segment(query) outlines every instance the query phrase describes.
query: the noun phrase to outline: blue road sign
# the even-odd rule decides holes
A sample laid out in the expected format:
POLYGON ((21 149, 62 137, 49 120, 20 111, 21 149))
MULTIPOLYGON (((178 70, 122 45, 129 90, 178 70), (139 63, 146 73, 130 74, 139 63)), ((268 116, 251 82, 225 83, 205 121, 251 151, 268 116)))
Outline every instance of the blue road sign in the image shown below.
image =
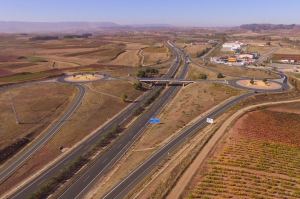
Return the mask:
POLYGON ((149 121, 150 124, 156 124, 160 123, 160 119, 158 118, 151 118, 149 121))

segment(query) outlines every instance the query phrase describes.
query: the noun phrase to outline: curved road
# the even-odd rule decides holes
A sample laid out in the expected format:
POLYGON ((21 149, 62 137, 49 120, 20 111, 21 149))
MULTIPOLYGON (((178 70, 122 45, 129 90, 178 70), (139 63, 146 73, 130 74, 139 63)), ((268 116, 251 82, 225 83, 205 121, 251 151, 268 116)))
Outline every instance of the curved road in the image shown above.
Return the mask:
MULTIPOLYGON (((170 87, 166 89, 166 90, 150 107, 147 111, 140 116, 130 127, 123 132, 124 136, 117 140, 111 148, 104 153, 101 157, 96 160, 92 166, 71 185, 67 189, 59 198, 67 199, 72 198, 82 198, 91 188, 94 185, 95 181, 101 177, 112 168, 117 161, 124 155, 138 137, 143 133, 147 126, 149 119, 154 116, 158 114, 169 101, 177 94, 181 87, 170 87)), ((185 64, 182 70, 179 75, 179 78, 183 78, 187 75, 188 69, 188 64, 185 64)), ((182 52, 176 49, 175 49, 177 55, 182 52)), ((175 48, 174 44, 172 48, 175 48)))
MULTIPOLYGON (((206 118, 215 118, 219 116, 241 101, 256 94, 252 92, 250 93, 244 94, 233 99, 228 102, 220 107, 217 108, 210 113, 200 119, 190 126, 188 126, 181 131, 178 136, 174 138, 158 150, 149 158, 141 164, 138 168, 131 172, 128 176, 109 191, 103 198, 106 199, 120 199, 125 198, 126 195, 145 177, 165 158, 168 157, 168 154, 174 151, 183 143, 188 139, 192 137, 209 124, 206 122, 206 118)), ((280 73, 282 80, 283 87, 286 91, 289 87, 286 74, 280 73)), ((278 92, 282 91, 281 89, 279 90, 273 90, 272 92, 278 92)), ((266 92, 271 92, 269 90, 266 92)), ((262 92, 264 91, 260 90, 262 92)))
POLYGON ((71 116, 77 109, 81 103, 82 100, 85 94, 85 88, 81 85, 77 84, 79 85, 74 85, 78 88, 79 92, 72 103, 64 114, 55 122, 47 129, 48 130, 35 140, 27 147, 22 151, 20 153, 16 154, 16 158, 11 159, 14 161, 10 161, 1 168, 0 175, 0 185, 15 172, 19 167, 23 165, 24 162, 30 158, 33 154, 44 146, 60 129, 64 124, 71 116))
MULTIPOLYGON (((137 110, 144 105, 146 101, 156 94, 156 92, 162 88, 162 86, 157 86, 143 96, 136 102, 130 105, 118 115, 111 120, 95 133, 67 155, 54 165, 35 178, 30 182, 21 188, 10 197, 13 198, 26 198, 38 189, 42 183, 46 181, 55 175, 62 169, 71 162, 78 157, 82 155, 87 151, 101 138, 103 133, 107 131, 116 125, 121 125, 131 120, 137 110)), ((144 127, 153 113, 157 111, 159 107, 163 106, 166 102, 165 99, 171 99, 172 97, 179 88, 174 87, 170 87, 156 100, 146 113, 141 115, 137 121, 139 121, 142 123, 135 122, 129 130, 132 133, 123 133, 124 136, 118 141, 121 145, 114 145, 102 155, 99 159, 96 170, 99 173, 98 167, 104 169, 104 171, 109 168, 107 166, 102 164, 102 160, 106 160, 103 162, 112 164, 122 155, 121 151, 125 153, 128 146, 129 148, 128 142, 133 139, 141 132, 140 129, 144 127)), ((173 52, 176 56, 176 61, 170 68, 165 76, 166 77, 173 77, 176 73, 179 67, 179 60, 180 52, 172 43, 168 42, 173 52)), ((82 189, 77 189, 72 195, 78 194, 81 190, 86 188, 82 186, 82 189)), ((185 74, 187 70, 185 68, 184 72, 185 74)), ((66 197, 69 198, 74 198, 72 197, 66 197)))

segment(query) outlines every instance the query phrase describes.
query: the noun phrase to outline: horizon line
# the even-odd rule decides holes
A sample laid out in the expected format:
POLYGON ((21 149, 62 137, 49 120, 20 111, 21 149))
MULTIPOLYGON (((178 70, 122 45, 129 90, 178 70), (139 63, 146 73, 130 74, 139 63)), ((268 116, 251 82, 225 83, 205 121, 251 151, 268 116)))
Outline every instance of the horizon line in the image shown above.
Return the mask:
POLYGON ((224 27, 235 27, 243 25, 288 25, 298 25, 300 24, 290 23, 272 23, 258 22, 244 23, 233 25, 209 25, 211 26, 203 25, 177 25, 169 23, 136 23, 132 24, 126 23, 121 23, 110 21, 65 21, 31 21, 13 20, 0 20, 0 22, 11 23, 109 23, 121 26, 141 26, 146 25, 144 26, 151 25, 169 26, 176 27, 194 27, 205 28, 224 27))

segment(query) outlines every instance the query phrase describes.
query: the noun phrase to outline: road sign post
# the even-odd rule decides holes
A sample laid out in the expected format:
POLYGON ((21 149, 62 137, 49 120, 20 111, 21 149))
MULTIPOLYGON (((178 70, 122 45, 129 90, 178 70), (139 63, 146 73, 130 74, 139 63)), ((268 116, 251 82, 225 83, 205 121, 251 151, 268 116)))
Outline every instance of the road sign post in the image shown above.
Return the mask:
POLYGON ((150 124, 159 124, 160 123, 160 119, 158 118, 151 118, 149 121, 150 124))
POLYGON ((212 124, 214 123, 214 120, 211 118, 207 118, 206 121, 207 123, 212 124))

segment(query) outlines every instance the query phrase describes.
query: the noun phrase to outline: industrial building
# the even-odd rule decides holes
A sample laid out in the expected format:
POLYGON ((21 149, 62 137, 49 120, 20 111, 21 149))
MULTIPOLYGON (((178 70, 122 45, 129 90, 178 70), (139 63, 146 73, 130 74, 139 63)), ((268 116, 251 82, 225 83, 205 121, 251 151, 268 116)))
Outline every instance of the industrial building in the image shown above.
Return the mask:
POLYGON ((235 42, 228 42, 223 44, 222 47, 222 51, 236 51, 241 49, 244 45, 243 43, 237 41, 235 42))

